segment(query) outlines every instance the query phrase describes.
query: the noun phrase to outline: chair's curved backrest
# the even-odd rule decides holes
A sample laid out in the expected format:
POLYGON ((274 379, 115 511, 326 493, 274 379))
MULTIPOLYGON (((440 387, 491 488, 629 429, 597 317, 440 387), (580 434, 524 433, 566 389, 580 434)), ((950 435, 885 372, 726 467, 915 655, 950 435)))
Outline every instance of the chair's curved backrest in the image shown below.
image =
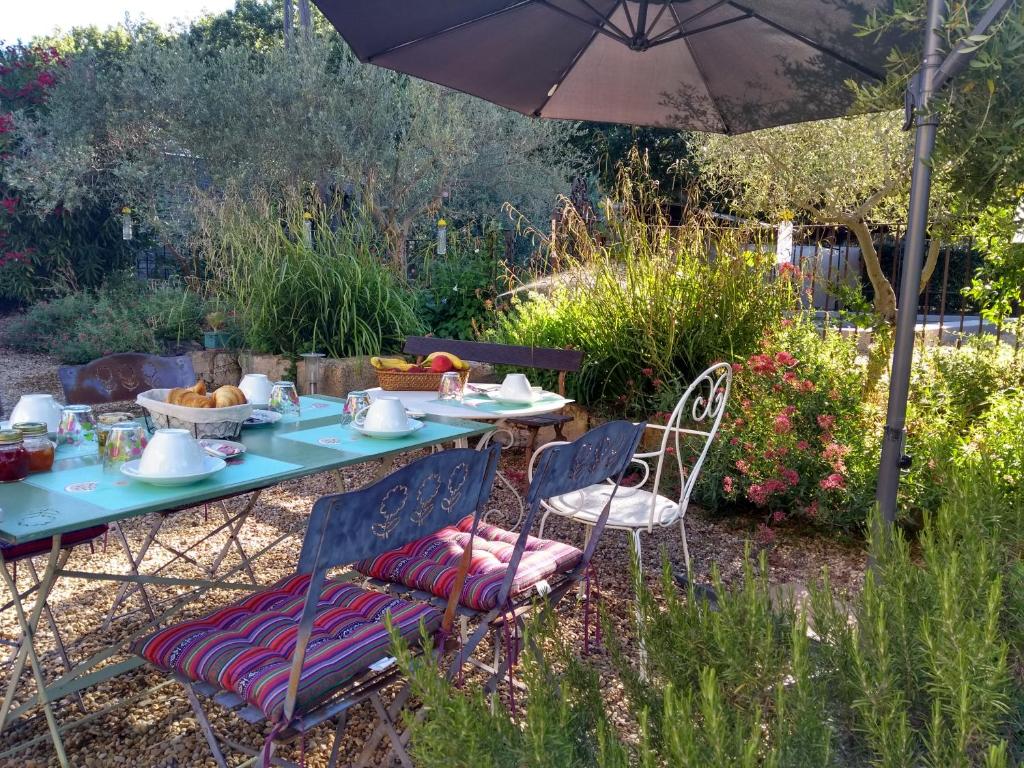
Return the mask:
POLYGON ((709 367, 693 380, 678 402, 668 420, 657 455, 653 489, 658 494, 666 463, 673 456, 681 479, 681 485, 678 508, 672 512, 669 520, 657 519, 659 508, 655 499, 651 509, 650 526, 671 523, 686 511, 689 499, 701 469, 724 415, 732 383, 732 366, 725 362, 718 362, 709 367), (685 465, 685 457, 694 456, 692 465, 685 465))
MULTIPOLYGON (((539 458, 527 496, 527 510, 520 533, 507 567, 505 577, 499 592, 498 607, 504 607, 509 597, 514 578, 531 530, 543 500, 582 489, 607 480, 618 487, 644 432, 646 424, 623 421, 613 421, 595 427, 574 441, 545 448, 539 458)), ((576 573, 582 573, 589 563, 606 522, 610 505, 610 499, 593 527, 593 532, 576 573)))
MULTIPOLYGON (((297 572, 311 576, 297 635, 284 711, 287 720, 294 714, 299 681, 322 587, 328 569, 373 557, 402 546, 457 522, 468 514, 478 519, 492 488, 501 447, 495 444, 484 450, 454 449, 438 452, 413 462, 366 488, 322 497, 314 504, 299 557, 297 572)), ((444 622, 450 622, 461 591, 460 587, 453 590, 444 622)), ((469 564, 470 547, 459 570, 462 577, 469 564)))
POLYGON ((156 388, 188 387, 195 383, 196 379, 190 356, 164 357, 139 353, 121 353, 107 356, 79 366, 60 366, 57 372, 64 392, 65 402, 77 404, 98 404, 134 399, 139 393, 156 388))

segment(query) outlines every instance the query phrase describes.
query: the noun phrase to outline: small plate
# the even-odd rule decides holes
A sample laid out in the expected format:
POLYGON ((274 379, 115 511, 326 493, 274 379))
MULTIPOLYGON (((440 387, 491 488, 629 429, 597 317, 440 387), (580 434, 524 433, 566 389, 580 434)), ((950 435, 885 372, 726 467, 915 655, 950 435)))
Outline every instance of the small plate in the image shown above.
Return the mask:
POLYGON ((220 439, 199 439, 199 444, 209 455, 227 460, 239 457, 246 452, 246 446, 238 442, 220 439))
POLYGON ((281 420, 282 416, 280 413, 268 410, 255 409, 247 419, 242 424, 243 428, 266 427, 274 424, 281 420))
POLYGON ((130 478, 158 486, 182 486, 197 483, 211 476, 224 469, 228 464, 222 459, 204 455, 204 468, 202 472, 183 475, 166 475, 154 476, 140 474, 139 469, 140 460, 128 461, 120 467, 120 472, 130 478))
POLYGON ((486 397, 500 404, 524 406, 531 405, 543 398, 544 394, 542 390, 532 389, 529 399, 510 398, 502 396, 499 390, 494 390, 484 393, 486 397))
POLYGON ((407 429, 396 431, 388 431, 384 432, 373 430, 369 430, 363 427, 360 427, 355 424, 351 424, 352 429, 365 436, 381 439, 398 439, 408 436, 421 429, 425 426, 423 422, 410 418, 407 422, 407 429))

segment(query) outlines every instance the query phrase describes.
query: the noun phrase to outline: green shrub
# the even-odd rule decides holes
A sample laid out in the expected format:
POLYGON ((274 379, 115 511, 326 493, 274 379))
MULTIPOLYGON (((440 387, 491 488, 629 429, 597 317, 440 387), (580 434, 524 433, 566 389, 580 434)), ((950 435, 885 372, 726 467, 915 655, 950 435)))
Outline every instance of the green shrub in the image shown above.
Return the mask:
POLYGON ((666 564, 659 599, 640 579, 635 649, 642 640, 646 661, 625 652, 612 632, 616 675, 625 687, 632 740, 608 725, 625 714, 600 697, 615 684, 572 655, 550 618, 532 624, 522 670, 528 692, 519 698, 522 715, 513 722, 506 713, 491 714, 479 692, 461 693, 438 679, 435 665, 412 660, 402 649, 398 661, 412 676, 414 693, 424 702, 420 717, 412 717, 412 754, 422 768, 449 766, 660 766, 839 767, 880 766, 1007 767, 1024 758, 1020 713, 1024 712, 1024 689, 1019 674, 1022 644, 1024 573, 1018 558, 1024 539, 1024 509, 995 493, 991 468, 977 460, 959 478, 939 511, 927 515, 916 552, 900 534, 871 536, 868 544, 875 567, 857 596, 837 595, 825 576, 802 607, 770 594, 764 558, 756 568, 747 558, 742 581, 728 588, 714 575, 715 605, 689 591, 680 595, 666 564))
POLYGON ((605 228, 593 232, 574 209, 568 208, 555 257, 565 267, 558 286, 547 296, 532 295, 525 301, 517 301, 498 322, 492 337, 502 342, 530 346, 571 347, 585 352, 583 370, 569 379, 570 395, 583 403, 639 417, 667 409, 696 374, 715 361, 740 359, 753 351, 766 329, 777 323, 783 312, 795 305, 796 285, 789 279, 772 279, 774 256, 746 248, 744 232, 721 229, 695 218, 683 227, 670 227, 655 189, 650 188, 642 165, 634 171, 623 171, 615 199, 604 201, 605 228))
POLYGON ((19 351, 54 355, 65 364, 79 364, 110 354, 121 352, 166 353, 198 339, 203 311, 203 300, 176 281, 155 281, 150 284, 140 284, 130 278, 114 276, 107 284, 95 291, 81 291, 30 306, 25 313, 8 318, 0 338, 4 345, 19 351))
POLYGON ((962 461, 971 461, 979 454, 984 455, 991 464, 995 481, 1008 503, 1024 508, 1024 389, 1014 389, 1000 393, 991 399, 988 410, 975 426, 962 461))
POLYGON ((334 357, 376 354, 400 349, 406 335, 423 330, 414 310, 415 293, 386 266, 387 248, 373 228, 356 213, 340 214, 317 205, 308 222, 312 233, 308 245, 304 233, 306 208, 299 193, 287 192, 278 203, 258 192, 246 198, 232 191, 219 200, 208 200, 200 207, 197 245, 209 278, 206 286, 213 296, 235 307, 245 345, 257 352, 296 354, 314 347, 334 357))

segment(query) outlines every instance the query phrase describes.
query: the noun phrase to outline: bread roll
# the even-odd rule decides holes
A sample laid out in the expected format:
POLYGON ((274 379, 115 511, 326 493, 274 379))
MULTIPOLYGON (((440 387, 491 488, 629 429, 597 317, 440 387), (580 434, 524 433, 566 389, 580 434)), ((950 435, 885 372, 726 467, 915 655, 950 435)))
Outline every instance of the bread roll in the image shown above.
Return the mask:
POLYGON ((170 390, 166 401, 171 404, 180 405, 182 404, 182 399, 186 394, 190 394, 191 390, 185 388, 177 387, 170 390))
POLYGON ((194 392, 186 392, 178 404, 183 406, 195 408, 214 408, 214 398, 205 395, 201 395, 194 392))
POLYGON ((215 407, 220 408, 246 404, 247 400, 243 392, 237 387, 229 385, 223 385, 213 392, 215 407))

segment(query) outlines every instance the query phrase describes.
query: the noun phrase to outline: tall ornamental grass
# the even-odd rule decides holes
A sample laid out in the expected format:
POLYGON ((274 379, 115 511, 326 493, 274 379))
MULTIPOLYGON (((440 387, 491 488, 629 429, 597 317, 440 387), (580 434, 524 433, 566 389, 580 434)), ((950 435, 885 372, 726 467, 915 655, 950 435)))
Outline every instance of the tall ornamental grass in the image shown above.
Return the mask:
POLYGON ((357 212, 333 211, 305 200, 295 191, 274 199, 260 192, 245 197, 233 191, 221 199, 207 200, 200 206, 197 246, 208 279, 207 288, 220 300, 236 309, 241 333, 246 346, 257 352, 295 354, 315 347, 333 357, 368 355, 400 349, 405 336, 422 330, 415 314, 415 294, 387 265, 387 247, 372 226, 357 212))
POLYGON ((583 371, 569 381, 570 394, 581 402, 641 416, 668 409, 689 380, 713 361, 743 358, 754 349, 764 330, 795 305, 796 287, 789 279, 773 279, 774 256, 746 247, 747 236, 735 228, 722 228, 709 219, 690 217, 684 226, 670 226, 663 200, 646 175, 644 163, 635 164, 621 174, 614 197, 602 202, 603 224, 592 227, 567 203, 558 239, 550 245, 554 287, 546 296, 535 293, 514 300, 508 312, 498 318, 493 337, 504 343, 533 346, 571 347, 585 352, 583 371))
POLYGON ((413 660, 400 648, 399 662, 410 674, 423 711, 411 717, 413 757, 421 768, 459 766, 562 767, 825 768, 880 767, 1007 768, 1024 760, 1024 690, 1020 673, 1024 648, 1024 572, 1019 561, 1024 538, 1024 507, 1003 494, 989 459, 979 452, 938 511, 926 516, 920 540, 913 548, 898 530, 892 538, 873 536, 868 544, 875 567, 854 597, 835 592, 825 574, 802 606, 770 593, 764 557, 757 566, 748 559, 742 581, 727 588, 715 574, 716 605, 678 589, 666 565, 658 595, 638 577, 639 626, 630 653, 610 631, 615 673, 600 673, 557 636, 557 624, 549 617, 533 623, 522 659, 521 679, 528 686, 513 720, 504 709, 493 714, 479 689, 455 690, 440 679, 433 663, 413 660), (602 697, 616 686, 616 678, 626 692, 627 712, 602 697), (646 666, 635 650, 643 640, 646 666))

